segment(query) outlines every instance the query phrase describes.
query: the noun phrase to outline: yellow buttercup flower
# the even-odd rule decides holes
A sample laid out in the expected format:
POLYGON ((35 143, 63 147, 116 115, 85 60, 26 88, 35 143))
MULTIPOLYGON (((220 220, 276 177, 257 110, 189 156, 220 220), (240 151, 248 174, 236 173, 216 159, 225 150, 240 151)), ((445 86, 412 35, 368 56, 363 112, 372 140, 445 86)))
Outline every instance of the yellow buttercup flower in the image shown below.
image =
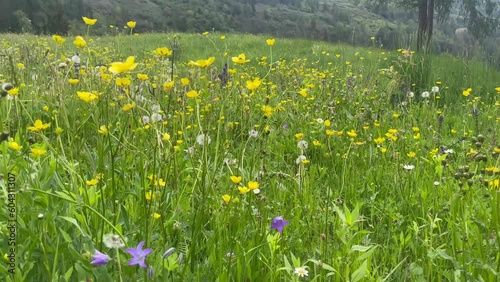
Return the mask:
POLYGON ((250 191, 251 191, 248 187, 244 186, 239 186, 238 189, 240 193, 244 195, 245 194, 249 192, 250 191))
POLYGON ((252 91, 256 89, 260 86, 262 81, 258 78, 256 78, 252 81, 246 81, 246 85, 247 89, 251 90, 252 91))
POLYGON ((271 39, 267 39, 266 41, 267 45, 272 46, 275 44, 275 39, 273 38, 271 39))
POLYGON ((154 193, 153 195, 152 191, 150 191, 146 193, 145 196, 146 200, 149 200, 147 201, 154 199, 154 193))
POLYGON ((53 41, 54 41, 59 44, 63 44, 66 40, 62 37, 58 35, 53 35, 52 37, 53 41))
POLYGON ((117 86, 124 88, 129 86, 131 84, 131 80, 130 79, 125 77, 126 78, 116 78, 115 82, 117 86))
POLYGON ((133 70, 137 67, 137 63, 134 63, 135 57, 133 56, 129 56, 126 60, 125 62, 115 62, 111 63, 111 65, 108 70, 112 73, 116 74, 121 73, 127 72, 133 70))
POLYGON ((192 90, 188 92, 187 91, 186 96, 189 98, 194 98, 198 97, 201 93, 201 91, 198 92, 194 90, 192 90))
POLYGON ((469 88, 465 90, 462 92, 462 95, 466 97, 470 95, 472 90, 472 88, 469 88))
POLYGON ((231 198, 231 196, 226 194, 222 196, 223 201, 227 204, 230 202, 231 198))
POLYGON ((215 60, 215 57, 211 57, 205 60, 190 61, 188 64, 190 66, 197 66, 201 68, 206 68, 210 66, 215 60))
POLYGON ((45 155, 47 151, 43 149, 35 148, 31 148, 31 152, 33 156, 37 157, 45 155))
POLYGON ((183 86, 188 86, 190 82, 188 78, 183 78, 182 77, 181 82, 183 86))
POLYGON ((250 60, 248 59, 246 59, 246 57, 244 53, 242 53, 237 57, 232 57, 232 61, 237 64, 244 64, 250 62, 250 60))
POLYGON ((8 147, 16 151, 18 151, 22 149, 23 147, 24 146, 20 146, 17 142, 13 141, 9 141, 11 142, 7 142, 8 147))
POLYGON ((50 127, 50 123, 48 123, 44 124, 41 120, 37 119, 34 123, 34 125, 32 126, 27 127, 27 130, 35 132, 41 132, 41 131, 50 127))
POLYGON ((99 180, 100 179, 95 178, 93 179, 85 181, 87 182, 85 183, 89 186, 96 186, 98 184, 99 180))
POLYGON ((75 85, 79 83, 79 79, 68 79, 68 82, 73 85, 75 85))
POLYGON ((171 136, 167 133, 165 133, 164 135, 163 133, 162 141, 166 142, 169 141, 171 136))
POLYGON ((172 53, 173 52, 166 47, 159 47, 161 48, 157 48, 155 51, 156 54, 163 57, 170 56, 172 53))
POLYGON ((259 188, 259 183, 255 181, 249 181, 247 184, 247 185, 250 190, 254 190, 259 188))
POLYGON ((142 81, 145 81, 149 79, 148 75, 146 74, 139 74, 141 73, 137 74, 137 78, 142 81))
POLYGON ((97 99, 98 99, 98 95, 97 95, 93 93, 81 91, 77 91, 77 94, 80 99, 87 103, 88 103, 97 99))
POLYGON ((82 48, 86 46, 86 42, 82 36, 76 36, 74 42, 73 40, 74 45, 80 48, 82 48))
POLYGON ((165 82, 163 85, 165 91, 167 92, 171 90, 171 89, 174 85, 174 81, 168 81, 170 82, 165 82))
POLYGON ((16 88, 13 88, 7 91, 8 94, 12 96, 16 96, 19 92, 19 88, 18 87, 14 87, 16 88))
POLYGON ((97 19, 91 19, 86 17, 82 17, 83 20, 86 25, 94 25, 97 21, 97 19))
POLYGON ((134 21, 128 21, 127 24, 128 27, 131 28, 135 28, 136 26, 136 22, 134 21))
POLYGON ((104 135, 108 133, 108 130, 107 126, 103 125, 102 124, 98 130, 98 134, 99 133, 104 135))
POLYGON ((242 177, 240 176, 230 176, 230 178, 232 182, 232 183, 237 184, 238 184, 242 181, 242 177))
POLYGON ((131 102, 133 103, 125 104, 122 108, 123 111, 128 111, 135 107, 136 103, 135 105, 135 102, 131 102))
POLYGON ((154 220, 155 219, 159 219, 161 216, 161 215, 155 212, 153 215, 154 220))

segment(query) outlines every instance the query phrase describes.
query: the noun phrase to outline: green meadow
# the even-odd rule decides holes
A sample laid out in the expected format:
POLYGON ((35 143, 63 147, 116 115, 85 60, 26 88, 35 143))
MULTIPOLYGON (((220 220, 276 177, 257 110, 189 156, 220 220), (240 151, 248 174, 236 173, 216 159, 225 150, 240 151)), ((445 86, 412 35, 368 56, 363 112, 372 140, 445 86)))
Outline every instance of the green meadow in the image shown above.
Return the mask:
POLYGON ((2 34, 0 41, 0 140, 0 197, 2 203, 0 217, 0 281, 241 281, 500 281, 500 73, 472 59, 416 53, 411 50, 380 50, 366 38, 367 48, 304 40, 236 34, 133 34, 133 29, 109 37, 93 37, 91 25, 82 38, 2 34))

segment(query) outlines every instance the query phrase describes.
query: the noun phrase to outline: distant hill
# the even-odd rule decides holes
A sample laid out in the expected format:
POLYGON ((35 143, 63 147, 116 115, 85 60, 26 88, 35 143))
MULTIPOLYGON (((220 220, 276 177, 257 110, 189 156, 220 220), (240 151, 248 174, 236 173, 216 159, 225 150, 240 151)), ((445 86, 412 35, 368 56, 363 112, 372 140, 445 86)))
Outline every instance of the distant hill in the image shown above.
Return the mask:
MULTIPOLYGON (((392 6, 377 6, 376 1, 368 0, 0 0, 2 8, 0 12, 0 31, 45 33, 50 34, 86 34, 86 27, 80 17, 85 16, 98 19, 97 24, 92 27, 92 35, 114 34, 121 31, 128 20, 137 21, 134 33, 177 31, 182 32, 201 32, 208 31, 262 34, 278 37, 296 37, 316 39, 333 42, 342 42, 354 45, 375 45, 390 49, 407 48, 411 46, 415 36, 417 25, 416 11, 408 11, 392 6)), ((453 37, 456 28, 464 26, 459 15, 454 15, 445 23, 435 24, 434 51, 458 54, 462 52, 456 45, 453 37)), ((496 43, 492 40, 489 44, 493 47, 496 43)))

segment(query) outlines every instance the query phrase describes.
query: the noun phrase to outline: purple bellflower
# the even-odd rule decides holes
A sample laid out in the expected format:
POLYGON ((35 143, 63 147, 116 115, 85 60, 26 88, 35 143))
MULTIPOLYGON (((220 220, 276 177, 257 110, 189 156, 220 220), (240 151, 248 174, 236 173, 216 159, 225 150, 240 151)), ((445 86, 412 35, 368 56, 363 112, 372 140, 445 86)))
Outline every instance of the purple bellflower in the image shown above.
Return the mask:
POLYGON ((290 223, 282 219, 284 218, 280 216, 275 218, 274 218, 272 222, 271 229, 275 229, 279 232, 282 233, 284 226, 288 225, 290 223))
POLYGON ((126 253, 127 252, 133 256, 133 258, 129 261, 128 265, 134 265, 138 264, 139 266, 143 268, 147 268, 147 264, 146 266, 145 261, 146 256, 150 254, 152 251, 152 249, 142 249, 143 245, 144 245, 145 241, 141 241, 136 248, 130 248, 126 249, 126 253))
POLYGON ((107 254, 104 254, 97 250, 95 250, 95 254, 93 255, 92 256, 93 260, 91 263, 92 265, 99 266, 107 264, 109 262, 110 258, 107 254))

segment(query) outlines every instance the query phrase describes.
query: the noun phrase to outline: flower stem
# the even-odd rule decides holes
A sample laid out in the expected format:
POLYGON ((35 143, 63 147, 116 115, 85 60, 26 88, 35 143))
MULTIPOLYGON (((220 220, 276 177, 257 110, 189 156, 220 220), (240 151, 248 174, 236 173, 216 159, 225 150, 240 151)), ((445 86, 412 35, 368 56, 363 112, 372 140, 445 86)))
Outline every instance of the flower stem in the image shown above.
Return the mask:
POLYGON ((119 274, 120 282, 123 282, 122 275, 121 265, 119 251, 120 250, 116 249, 116 253, 118 266, 118 270, 119 274))

